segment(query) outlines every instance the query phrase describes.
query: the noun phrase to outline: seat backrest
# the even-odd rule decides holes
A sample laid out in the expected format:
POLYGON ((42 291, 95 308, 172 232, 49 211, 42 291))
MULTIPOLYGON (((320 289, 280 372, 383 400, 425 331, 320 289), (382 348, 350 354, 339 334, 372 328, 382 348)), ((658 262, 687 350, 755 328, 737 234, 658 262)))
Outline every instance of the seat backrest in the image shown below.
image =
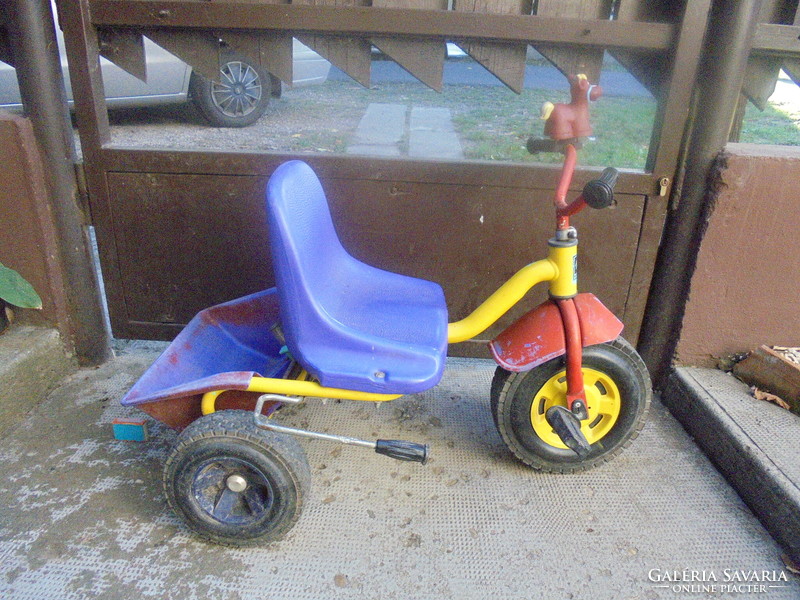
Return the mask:
POLYGON ((326 293, 330 285, 330 275, 337 272, 336 265, 347 261, 349 257, 340 242, 335 230, 326 198, 320 182, 313 170, 303 161, 290 161, 279 166, 270 178, 267 188, 267 211, 272 259, 281 312, 281 320, 288 346, 297 360, 305 339, 319 341, 320 334, 324 335, 329 317, 324 308, 326 293))

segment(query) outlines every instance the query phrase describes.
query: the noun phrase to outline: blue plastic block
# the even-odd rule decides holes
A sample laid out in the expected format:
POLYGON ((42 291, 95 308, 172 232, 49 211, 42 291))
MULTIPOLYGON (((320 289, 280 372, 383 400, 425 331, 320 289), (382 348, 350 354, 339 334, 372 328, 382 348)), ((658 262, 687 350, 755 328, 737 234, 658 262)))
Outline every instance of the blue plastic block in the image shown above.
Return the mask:
POLYGON ((118 440, 143 442, 149 440, 149 435, 147 426, 147 422, 143 420, 139 421, 115 419, 112 423, 113 427, 114 438, 118 440))

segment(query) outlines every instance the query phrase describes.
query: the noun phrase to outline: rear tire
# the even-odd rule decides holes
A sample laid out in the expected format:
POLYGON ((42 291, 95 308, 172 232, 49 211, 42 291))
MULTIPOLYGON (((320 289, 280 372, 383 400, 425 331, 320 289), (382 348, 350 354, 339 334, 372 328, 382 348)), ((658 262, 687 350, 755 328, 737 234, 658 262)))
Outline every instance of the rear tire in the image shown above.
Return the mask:
POLYGON ((203 77, 196 72, 192 72, 189 87, 191 100, 199 111, 214 127, 244 127, 256 122, 265 112, 272 94, 273 86, 271 75, 256 62, 237 55, 227 54, 220 69, 220 82, 211 81, 203 77))
POLYGON ((652 396, 649 374, 641 358, 632 346, 621 337, 611 342, 587 347, 583 351, 583 362, 590 418, 582 423, 582 430, 591 444, 591 452, 583 458, 565 447, 545 423, 544 416, 546 409, 555 404, 566 405, 564 374, 565 356, 549 361, 529 371, 512 373, 498 367, 492 385, 491 409, 495 423, 505 443, 519 460, 535 469, 550 472, 574 472, 586 470, 608 461, 621 452, 636 438, 644 425, 652 396))
POLYGON ((228 546, 252 546, 278 540, 290 530, 299 518, 310 482, 310 469, 302 448, 295 438, 263 430, 256 426, 251 411, 225 410, 203 417, 189 425, 180 435, 165 464, 163 481, 167 500, 175 512, 194 533, 209 541, 228 546))

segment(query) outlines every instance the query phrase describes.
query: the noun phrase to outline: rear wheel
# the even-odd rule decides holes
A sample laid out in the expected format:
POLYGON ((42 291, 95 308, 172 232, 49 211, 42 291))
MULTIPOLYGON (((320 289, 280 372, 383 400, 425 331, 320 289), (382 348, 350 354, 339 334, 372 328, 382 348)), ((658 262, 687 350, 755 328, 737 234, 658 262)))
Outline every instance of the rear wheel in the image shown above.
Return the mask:
POLYGON ((589 454, 582 458, 564 445, 545 418, 546 410, 556 405, 566 406, 566 381, 565 360, 563 356, 552 360, 526 372, 512 373, 498 367, 492 386, 491 410, 497 427, 508 448, 524 463, 536 469, 554 472, 574 472, 588 469, 607 461, 621 452, 637 436, 644 424, 652 395, 649 375, 642 360, 631 345, 620 337, 612 342, 583 348, 583 375, 589 418, 581 422, 581 429, 591 446, 589 454))
POLYGON ((220 127, 242 127, 252 124, 264 114, 272 94, 273 84, 269 73, 256 62, 238 55, 228 55, 221 66, 219 82, 208 80, 195 72, 191 74, 190 87, 191 99, 199 111, 212 125, 220 127))
POLYGON ((249 546, 278 540, 290 530, 301 514, 304 495, 310 484, 310 470, 302 448, 294 438, 259 429, 254 423, 252 412, 234 410, 217 412, 199 419, 183 431, 166 462, 164 470, 164 487, 169 504, 190 529, 207 540, 228 546, 249 546))

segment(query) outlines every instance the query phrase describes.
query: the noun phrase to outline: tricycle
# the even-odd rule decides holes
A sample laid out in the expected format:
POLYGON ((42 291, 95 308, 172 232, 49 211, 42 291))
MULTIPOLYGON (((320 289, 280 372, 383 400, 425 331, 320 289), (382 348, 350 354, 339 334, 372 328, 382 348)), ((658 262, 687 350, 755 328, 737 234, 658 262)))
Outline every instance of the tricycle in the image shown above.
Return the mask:
POLYGON ((466 318, 449 323, 444 293, 436 283, 381 270, 355 259, 343 247, 334 228, 323 188, 311 167, 296 159, 278 167, 269 180, 266 193, 270 243, 276 287, 201 311, 176 338, 122 400, 122 405, 134 405, 175 429, 182 430, 165 463, 163 481, 168 502, 191 530, 215 543, 240 546, 270 542, 284 536, 299 518, 311 473, 298 436, 366 447, 394 459, 426 463, 428 446, 404 440, 364 440, 281 425, 275 417, 281 407, 320 398, 381 402, 433 388, 442 378, 448 345, 474 338, 496 322, 534 286, 547 281, 550 299, 526 313, 488 344, 497 365, 490 392, 490 411, 501 437, 515 457, 536 470, 564 473, 582 471, 603 463, 621 452, 642 429, 651 399, 650 381, 645 365, 632 346, 620 336, 624 325, 592 293, 578 293, 578 236, 569 219, 587 206, 598 209, 613 205, 617 171, 609 167, 572 202, 565 201, 576 163, 576 150, 590 133, 587 104, 600 96, 600 89, 581 76, 571 77, 571 103, 545 106, 547 139, 530 139, 527 149, 565 154, 555 194, 556 227, 545 258, 524 266, 466 318))

